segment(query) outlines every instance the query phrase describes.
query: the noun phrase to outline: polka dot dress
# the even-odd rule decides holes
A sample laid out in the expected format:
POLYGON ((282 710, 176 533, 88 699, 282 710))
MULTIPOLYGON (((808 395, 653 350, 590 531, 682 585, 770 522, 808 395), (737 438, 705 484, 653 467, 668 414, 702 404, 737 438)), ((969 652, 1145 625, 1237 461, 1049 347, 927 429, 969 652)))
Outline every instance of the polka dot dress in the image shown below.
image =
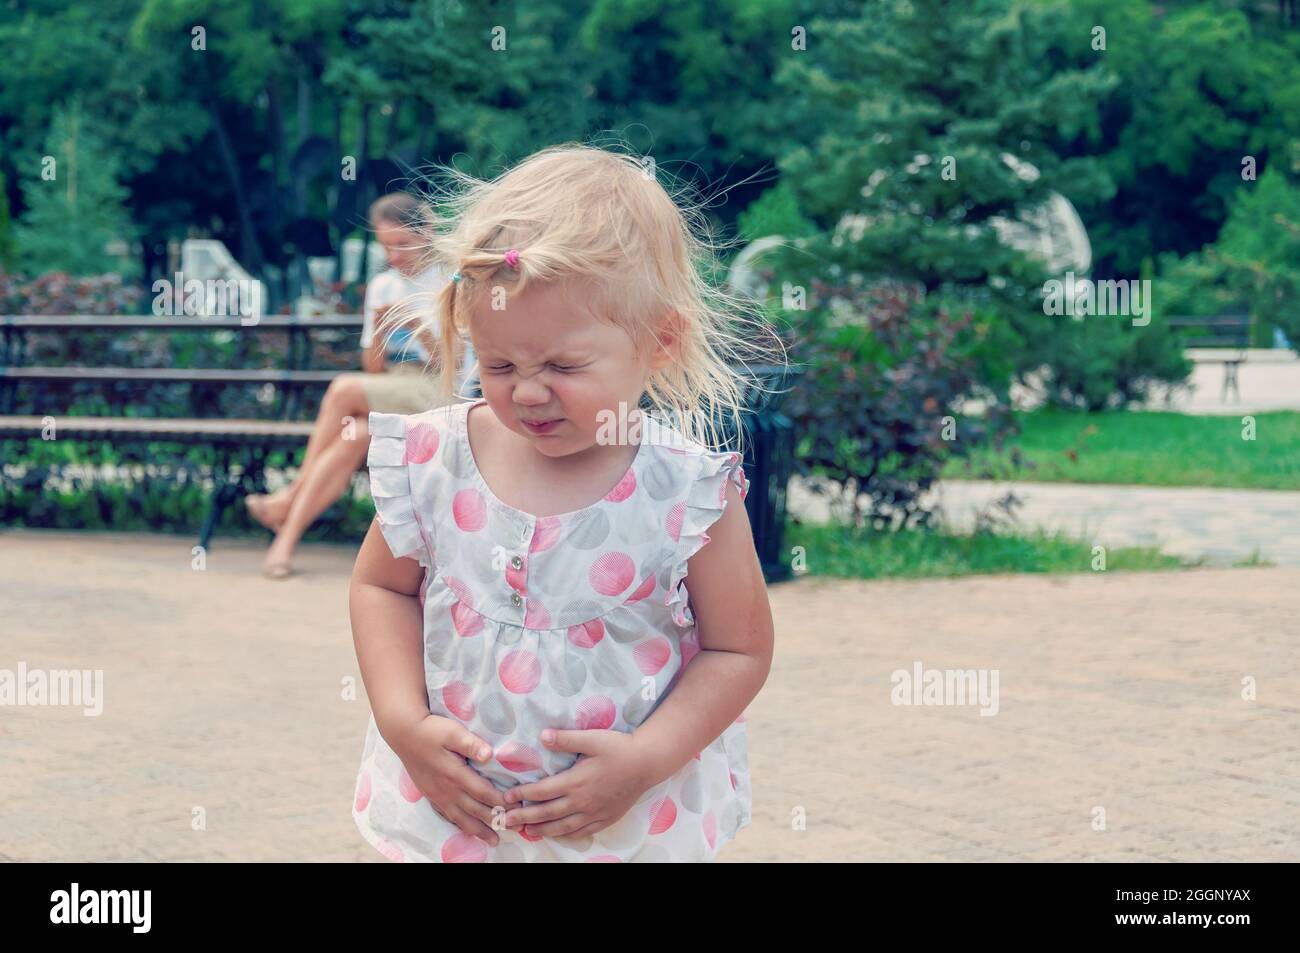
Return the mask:
MULTIPOLYGON (((640 445, 626 474, 606 496, 587 508, 556 516, 535 517, 499 501, 485 483, 469 448, 467 414, 479 399, 408 416, 371 412, 368 468, 381 530, 394 556, 416 558, 426 571, 419 597, 423 608, 426 685, 431 712, 456 720, 493 746, 492 760, 470 765, 501 791, 567 770, 579 756, 543 747, 539 733, 547 727, 631 732, 653 713, 700 647, 685 582, 688 559, 710 540, 705 530, 723 514, 727 482, 734 482, 743 498, 749 487, 738 453, 710 451, 651 414, 644 414, 640 445)), ((458 829, 424 798, 370 719, 356 786, 353 816, 363 836, 390 860, 418 862, 707 862, 752 819, 744 714, 674 775, 647 791, 622 819, 594 835, 545 837, 502 828, 496 848, 458 829)))

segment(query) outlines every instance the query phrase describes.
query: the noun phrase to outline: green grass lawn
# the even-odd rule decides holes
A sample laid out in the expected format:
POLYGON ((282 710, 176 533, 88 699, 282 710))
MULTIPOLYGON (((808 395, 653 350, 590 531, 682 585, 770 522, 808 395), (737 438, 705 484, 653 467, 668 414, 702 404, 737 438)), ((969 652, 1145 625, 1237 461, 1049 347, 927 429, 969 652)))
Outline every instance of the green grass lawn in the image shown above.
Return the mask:
MULTIPOLYGON (((913 530, 894 532, 857 531, 839 524, 789 524, 786 531, 786 548, 801 547, 808 575, 863 579, 945 577, 997 573, 1071 573, 1094 572, 1092 544, 1060 534, 1033 531, 1011 535, 986 531, 965 535, 913 530)), ((1162 553, 1157 548, 1109 548, 1105 553, 1105 571, 1178 569, 1201 563, 1162 553)), ((1241 565, 1259 565, 1258 561, 1247 561, 1241 565)))
POLYGON ((1254 414, 1255 440, 1243 439, 1243 416, 1200 416, 1154 412, 1069 413, 1050 409, 1017 415, 1024 432, 1010 444, 1019 447, 1029 465, 1014 467, 1005 455, 979 454, 971 471, 960 461, 951 462, 942 472, 945 479, 978 479, 986 467, 995 478, 1037 481, 1300 490, 1300 412, 1289 411, 1254 414))

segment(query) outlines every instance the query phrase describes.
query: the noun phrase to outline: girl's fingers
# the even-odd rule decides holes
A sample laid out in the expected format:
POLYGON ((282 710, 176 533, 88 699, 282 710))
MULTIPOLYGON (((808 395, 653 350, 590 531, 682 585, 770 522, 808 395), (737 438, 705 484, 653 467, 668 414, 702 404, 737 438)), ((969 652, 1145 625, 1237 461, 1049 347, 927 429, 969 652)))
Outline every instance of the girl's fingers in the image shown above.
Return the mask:
POLYGON ((468 793, 463 793, 458 803, 462 810, 474 817, 497 833, 504 829, 504 822, 494 819, 504 815, 503 809, 499 808, 495 809, 478 801, 474 796, 468 793))
POLYGON ((453 771, 455 782, 461 789, 489 809, 494 806, 510 807, 505 803, 503 795, 492 783, 472 769, 469 765, 462 763, 453 771))
POLYGON ((586 826, 590 819, 589 815, 579 813, 540 824, 527 823, 527 829, 529 834, 543 837, 572 836, 576 829, 586 826))
POLYGON ((446 748, 474 761, 484 762, 490 759, 492 755, 492 749, 490 745, 467 730, 461 728, 444 744, 446 748))
POLYGON ((518 829, 525 824, 532 825, 565 817, 575 813, 571 798, 562 797, 554 800, 523 807, 513 807, 505 816, 505 822, 511 829, 518 829))
POLYGON ((488 826, 484 824, 471 814, 457 805, 449 805, 447 811, 452 821, 465 833, 478 838, 482 840, 490 846, 496 846, 499 841, 499 836, 488 826))
POLYGON ((594 836, 610 825, 600 821, 592 821, 576 831, 571 832, 568 836, 576 837, 587 836, 594 836))

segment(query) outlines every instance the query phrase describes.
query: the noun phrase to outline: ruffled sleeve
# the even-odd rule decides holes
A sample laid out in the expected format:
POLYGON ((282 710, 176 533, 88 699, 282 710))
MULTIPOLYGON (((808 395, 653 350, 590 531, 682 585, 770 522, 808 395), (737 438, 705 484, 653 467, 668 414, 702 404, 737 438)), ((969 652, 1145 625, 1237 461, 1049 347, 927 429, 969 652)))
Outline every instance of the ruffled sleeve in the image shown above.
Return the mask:
POLYGON ((691 483, 684 503, 680 502, 671 511, 670 522, 675 523, 680 515, 680 529, 665 604, 671 609, 675 623, 685 628, 694 624, 694 617, 689 605, 689 596, 684 581, 687 576, 689 559, 711 540, 706 530, 721 517, 727 504, 726 488, 729 483, 736 483, 742 501, 747 496, 749 484, 739 452, 705 451, 697 456, 698 469, 691 483))
POLYGON ((429 545, 414 508, 406 448, 407 419, 404 415, 372 412, 368 416, 370 442, 367 458, 371 491, 381 531, 394 557, 412 557, 427 569, 432 566, 429 545))

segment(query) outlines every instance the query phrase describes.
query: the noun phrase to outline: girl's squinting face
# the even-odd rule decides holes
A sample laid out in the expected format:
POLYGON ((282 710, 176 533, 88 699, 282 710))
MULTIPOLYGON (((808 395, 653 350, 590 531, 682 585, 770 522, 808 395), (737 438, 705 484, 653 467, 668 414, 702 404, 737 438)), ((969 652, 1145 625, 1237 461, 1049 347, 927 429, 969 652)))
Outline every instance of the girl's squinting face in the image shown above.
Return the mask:
POLYGON ((563 282, 530 284, 522 294, 508 297, 504 310, 492 310, 490 295, 481 301, 471 317, 470 337, 477 357, 483 397, 503 424, 549 458, 569 457, 600 445, 636 443, 635 432, 617 422, 634 420, 649 371, 663 365, 663 359, 638 357, 631 338, 621 329, 602 322, 586 310, 576 286, 563 282), (543 433, 532 430, 524 422, 560 421, 543 433))

